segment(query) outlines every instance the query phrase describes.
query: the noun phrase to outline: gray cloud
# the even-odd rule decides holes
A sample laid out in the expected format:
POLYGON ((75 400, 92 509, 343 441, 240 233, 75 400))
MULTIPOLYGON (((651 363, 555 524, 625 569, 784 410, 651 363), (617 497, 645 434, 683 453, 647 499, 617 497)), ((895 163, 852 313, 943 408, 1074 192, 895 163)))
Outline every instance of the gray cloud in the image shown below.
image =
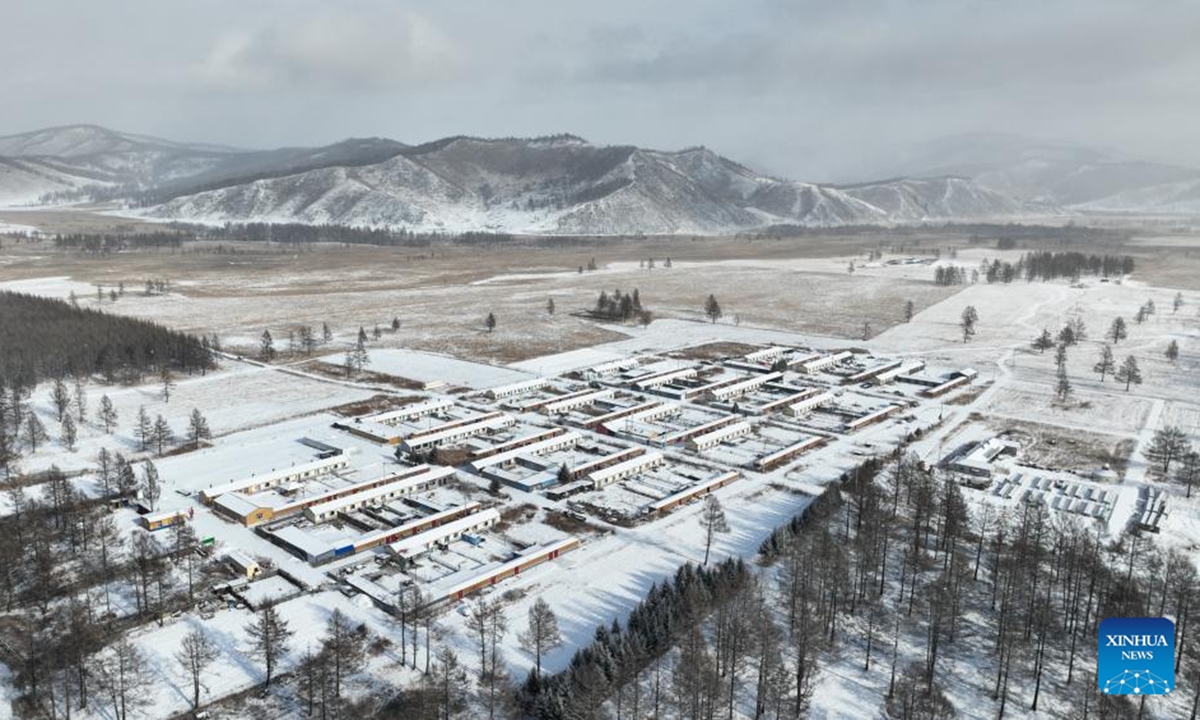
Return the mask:
POLYGON ((328 142, 350 135, 386 135, 413 143, 449 134, 524 135, 571 131, 599 141, 673 148, 700 143, 769 170, 807 179, 849 179, 869 171, 896 146, 957 133, 996 130, 1115 147, 1129 154, 1200 164, 1200 98, 1194 88, 1200 67, 1200 4, 1178 0, 1046 0, 1036 3, 1003 3, 992 0, 779 0, 571 3, 548 0, 464 0, 448 3, 354 0, 334 5, 313 0, 125 1, 119 15, 110 6, 61 0, 2 0, 6 42, 0 45, 0 96, 6 100, 0 132, 16 132, 53 123, 96 122, 136 132, 249 146, 328 142))

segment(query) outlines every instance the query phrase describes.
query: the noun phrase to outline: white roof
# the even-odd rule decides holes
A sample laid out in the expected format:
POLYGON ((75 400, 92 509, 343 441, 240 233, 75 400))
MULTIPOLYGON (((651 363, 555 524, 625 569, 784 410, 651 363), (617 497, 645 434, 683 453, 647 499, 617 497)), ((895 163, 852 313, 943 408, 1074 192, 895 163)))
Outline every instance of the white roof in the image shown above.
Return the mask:
POLYGON ((389 545, 390 550, 400 556, 418 550, 424 549, 427 545, 448 536, 468 531, 473 528, 487 522, 499 521, 500 513, 494 508, 489 508, 480 512, 469 515, 406 538, 400 540, 389 545))

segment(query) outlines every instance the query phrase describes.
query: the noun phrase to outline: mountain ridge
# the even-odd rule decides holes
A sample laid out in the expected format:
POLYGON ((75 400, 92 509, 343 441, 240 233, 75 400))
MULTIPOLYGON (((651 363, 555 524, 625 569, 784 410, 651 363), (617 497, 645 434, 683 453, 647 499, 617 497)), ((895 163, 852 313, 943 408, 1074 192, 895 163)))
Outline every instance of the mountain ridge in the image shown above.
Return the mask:
POLYGON ((627 145, 597 145, 567 133, 527 138, 486 138, 458 135, 412 145, 385 138, 351 138, 327 146, 250 150, 193 145, 111 131, 93 126, 67 126, 0 138, 0 151, 16 148, 22 176, 10 165, 0 165, 0 202, 6 187, 19 186, 25 176, 46 178, 36 184, 40 202, 116 201, 127 212, 150 218, 202 222, 293 222, 399 228, 423 231, 615 235, 737 232, 776 224, 833 225, 1008 218, 1057 211, 1052 206, 1015 199, 958 177, 923 178, 895 177, 882 181, 841 185, 794 181, 759 173, 702 145, 669 152, 627 145))

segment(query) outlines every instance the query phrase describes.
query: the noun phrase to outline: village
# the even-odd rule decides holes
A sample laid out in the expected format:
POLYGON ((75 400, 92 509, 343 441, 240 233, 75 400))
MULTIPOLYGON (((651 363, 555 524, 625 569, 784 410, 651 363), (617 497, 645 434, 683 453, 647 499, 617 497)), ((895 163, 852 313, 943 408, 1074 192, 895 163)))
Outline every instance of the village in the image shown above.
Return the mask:
MULTIPOLYGON (((621 617, 658 582, 688 562, 700 567, 754 554, 766 537, 866 466, 912 456, 926 476, 957 485, 982 532, 1041 507, 1053 523, 1074 524, 1112 543, 1137 530, 1171 546, 1191 542, 1196 508, 1179 487, 1154 478, 1146 454, 1155 430, 1174 421, 1191 431, 1192 405, 1162 389, 1177 365, 1143 356, 1148 383, 1131 391, 1073 369, 1079 399, 1068 405, 1051 403, 1047 375, 1052 360, 1031 346, 1036 327, 1073 319, 1101 328, 1109 315, 1151 293, 1169 308, 1173 292, 1095 281, 1077 287, 1054 283, 1027 286, 1016 303, 1001 285, 972 285, 867 341, 697 319, 661 318, 616 340, 499 364, 412 349, 385 334, 370 350, 369 373, 330 372, 357 343, 353 335, 333 339, 335 350, 273 362, 259 356, 255 334, 218 352, 216 370, 160 386, 84 387, 88 408, 108 399, 122 420, 113 436, 94 422, 81 422, 76 449, 63 453, 54 442, 22 461, 29 471, 63 469, 81 494, 101 499, 110 493, 92 458, 115 439, 139 477, 152 464, 158 490, 147 494, 145 482, 109 506, 117 544, 171 560, 137 582, 105 577, 97 584, 106 618, 132 627, 129 637, 154 669, 146 698, 170 713, 186 713, 195 701, 175 657, 185 639, 200 633, 216 646, 198 703, 213 712, 265 681, 248 629, 268 610, 290 626, 296 638, 275 661, 285 677, 302 670, 304 655, 334 618, 349 619, 370 649, 344 701, 377 702, 395 687, 418 683, 452 651, 470 678, 502 662, 510 679, 566 668, 597 626, 621 617), (173 452, 146 452, 129 422, 148 405, 168 424, 180 429, 199 411, 219 430, 210 439, 178 440, 173 452), (525 640, 525 618, 543 603, 557 616, 559 640, 534 654, 525 640), (502 612, 511 630, 496 637, 501 660, 478 657, 478 617, 502 612), (959 320, 966 306, 980 307, 979 337, 964 343, 959 320)), ((1170 314, 1134 329, 1140 348, 1166 337, 1191 338, 1191 313, 1170 314)), ((857 275, 866 280, 929 272, 929 265, 887 260, 858 264, 857 275)), ((122 312, 202 312, 203 298, 185 303, 152 296, 126 301, 122 312)), ((50 278, 9 283, 13 289, 52 296, 83 295, 82 282, 50 278)), ((52 387, 34 394, 33 410, 49 420, 54 412, 52 387)), ((290 708, 287 694, 263 696, 270 713, 290 708)), ((50 484, 26 487, 25 497, 50 499, 50 484)), ((816 260, 817 270, 841 262, 816 260)))

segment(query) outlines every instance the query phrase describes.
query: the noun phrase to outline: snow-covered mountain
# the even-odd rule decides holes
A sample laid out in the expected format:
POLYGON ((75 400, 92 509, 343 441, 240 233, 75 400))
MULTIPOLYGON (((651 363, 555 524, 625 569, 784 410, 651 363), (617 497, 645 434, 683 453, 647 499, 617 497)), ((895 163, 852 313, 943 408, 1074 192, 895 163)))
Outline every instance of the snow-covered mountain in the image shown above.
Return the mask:
POLYGON ((1188 205, 1171 200, 1179 185, 1200 180, 1200 170, 1176 165, 1125 158, 1116 153, 1071 144, 1046 142, 1003 133, 973 133, 943 138, 901 149, 892 161, 880 167, 880 171, 904 173, 912 177, 939 177, 949 175, 968 178, 981 186, 1011 197, 1084 210, 1116 210, 1139 212, 1195 212, 1188 205))
POLYGON ((147 217, 203 222, 254 221, 401 227, 419 231, 596 234, 720 233, 780 224, 826 225, 1004 218, 1047 210, 960 178, 898 179, 848 186, 802 183, 765 176, 702 147, 668 153, 629 146, 598 146, 572 135, 525 139, 448 138, 414 147, 380 138, 352 139, 325 147, 251 151, 176 143, 81 125, 0 138, 0 193, 0 202, 114 200, 147 217))
POLYGON ((492 140, 458 137, 401 150, 381 163, 324 167, 181 195, 144 211, 152 217, 211 222, 240 221, 284 221, 402 227, 424 231, 488 230, 521 233, 622 234, 718 233, 784 223, 832 225, 954 219, 1009 217, 1037 210, 1033 205, 1008 198, 958 178, 918 180, 899 179, 848 187, 801 183, 762 176, 703 147, 666 153, 627 146, 595 146, 572 135, 546 138, 492 140))

